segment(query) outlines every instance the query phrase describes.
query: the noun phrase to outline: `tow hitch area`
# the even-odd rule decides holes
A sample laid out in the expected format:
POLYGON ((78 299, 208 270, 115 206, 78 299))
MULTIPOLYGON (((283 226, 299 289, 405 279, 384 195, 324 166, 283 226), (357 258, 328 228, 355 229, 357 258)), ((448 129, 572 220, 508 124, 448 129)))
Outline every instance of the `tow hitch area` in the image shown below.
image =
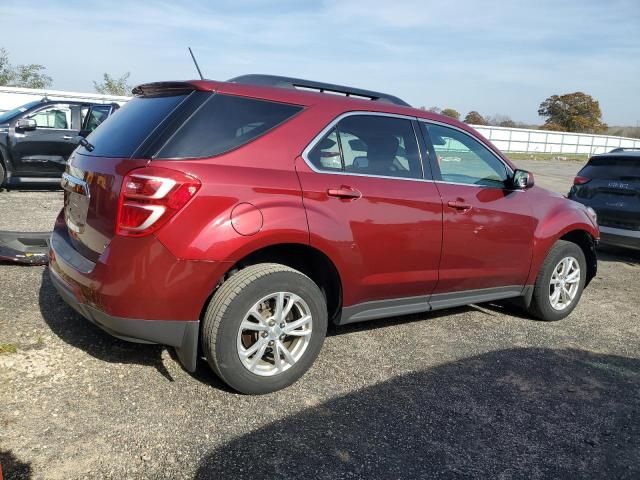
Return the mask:
POLYGON ((0 262, 8 262, 32 265, 44 265, 48 263, 49 240, 52 232, 20 232, 0 231, 0 262))

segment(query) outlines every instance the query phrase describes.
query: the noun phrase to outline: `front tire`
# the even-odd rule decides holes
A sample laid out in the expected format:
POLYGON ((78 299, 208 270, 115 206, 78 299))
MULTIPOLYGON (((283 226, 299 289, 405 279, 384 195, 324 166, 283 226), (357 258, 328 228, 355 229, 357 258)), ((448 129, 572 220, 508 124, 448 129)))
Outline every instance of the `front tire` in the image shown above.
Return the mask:
POLYGON ((544 321, 556 321, 567 317, 577 305, 581 297, 586 281, 587 270, 585 257, 581 248, 575 243, 559 240, 553 246, 542 265, 537 277, 531 304, 528 310, 530 314, 544 321))
POLYGON ((202 331, 202 347, 210 366, 223 381, 237 391, 247 394, 262 394, 277 391, 294 383, 309 369, 317 357, 324 341, 327 325, 327 306, 321 291, 310 278, 298 271, 280 264, 265 263, 250 266, 241 270, 226 281, 212 297, 204 317, 202 331))

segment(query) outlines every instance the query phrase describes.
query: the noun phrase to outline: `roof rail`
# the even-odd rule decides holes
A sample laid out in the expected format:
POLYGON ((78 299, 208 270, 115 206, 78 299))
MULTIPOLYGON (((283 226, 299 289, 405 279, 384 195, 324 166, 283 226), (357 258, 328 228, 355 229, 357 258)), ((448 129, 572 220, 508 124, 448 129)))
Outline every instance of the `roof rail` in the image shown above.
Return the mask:
POLYGON ((327 83, 288 77, 258 74, 249 74, 233 78, 227 81, 236 83, 287 88, 313 90, 321 92, 330 92, 343 94, 348 97, 352 97, 384 102, 405 106, 411 106, 401 99, 392 95, 374 91, 327 83))
POLYGON ((640 150, 640 147, 619 147, 611 150, 609 153, 614 153, 628 151, 636 151, 640 150))

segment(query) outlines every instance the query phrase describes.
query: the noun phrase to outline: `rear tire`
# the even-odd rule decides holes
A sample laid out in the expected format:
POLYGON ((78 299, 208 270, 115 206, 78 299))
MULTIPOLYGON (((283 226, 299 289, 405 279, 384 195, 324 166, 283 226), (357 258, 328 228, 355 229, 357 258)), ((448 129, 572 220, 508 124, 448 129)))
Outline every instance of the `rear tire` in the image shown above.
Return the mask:
POLYGON ((327 306, 321 291, 312 280, 300 272, 280 264, 264 263, 251 266, 241 270, 226 281, 213 296, 206 310, 202 328, 202 349, 211 368, 230 387, 244 394, 265 394, 285 388, 299 379, 311 366, 319 354, 326 334, 327 322, 327 306))
POLYGON ((585 256, 581 248, 577 245, 571 242, 559 240, 554 245, 548 254, 540 269, 534 288, 532 300, 527 312, 539 319, 546 321, 556 321, 567 317, 577 305, 581 297, 585 284, 587 272, 585 256))
POLYGON ((1 159, 0 160, 0 190, 3 188, 6 180, 6 170, 3 163, 1 159))

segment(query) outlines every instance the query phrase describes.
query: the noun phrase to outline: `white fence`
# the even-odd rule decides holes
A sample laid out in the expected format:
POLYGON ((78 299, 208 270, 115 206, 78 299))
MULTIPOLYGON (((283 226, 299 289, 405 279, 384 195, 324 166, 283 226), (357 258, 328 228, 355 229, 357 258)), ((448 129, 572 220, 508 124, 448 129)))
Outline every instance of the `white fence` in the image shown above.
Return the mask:
POLYGON ((114 102, 122 104, 128 101, 131 97, 98 94, 39 89, 32 89, 12 87, 0 86, 0 113, 13 109, 32 101, 36 101, 46 97, 53 100, 69 100, 84 101, 98 103, 109 103, 114 102))
POLYGON ((640 139, 601 135, 549 131, 488 126, 471 125, 503 152, 547 153, 590 155, 608 152, 615 148, 621 147, 632 148, 640 148, 640 139))

